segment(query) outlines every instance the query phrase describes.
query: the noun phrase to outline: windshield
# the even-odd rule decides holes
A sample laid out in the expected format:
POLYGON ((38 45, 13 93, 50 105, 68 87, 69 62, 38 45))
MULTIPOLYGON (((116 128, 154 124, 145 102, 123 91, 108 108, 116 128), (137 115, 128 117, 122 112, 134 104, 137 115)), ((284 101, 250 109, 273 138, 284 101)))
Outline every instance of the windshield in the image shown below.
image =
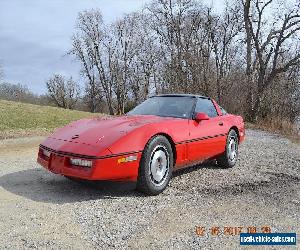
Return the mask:
POLYGON ((192 97, 165 96, 159 96, 153 97, 148 99, 136 107, 127 114, 132 115, 152 115, 168 117, 185 118, 190 118, 194 105, 196 99, 192 97))

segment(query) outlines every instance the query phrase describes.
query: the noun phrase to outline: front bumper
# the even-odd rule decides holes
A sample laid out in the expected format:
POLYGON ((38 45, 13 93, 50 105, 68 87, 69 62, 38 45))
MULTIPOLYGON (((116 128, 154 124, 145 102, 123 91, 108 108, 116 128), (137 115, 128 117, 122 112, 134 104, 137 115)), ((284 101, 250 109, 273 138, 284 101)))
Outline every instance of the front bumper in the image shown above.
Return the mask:
POLYGON ((75 158, 72 156, 59 152, 51 151, 50 157, 44 156, 42 147, 39 150, 37 161, 39 164, 48 170, 56 174, 84 179, 89 180, 100 180, 131 181, 135 181, 137 180, 139 164, 141 156, 141 152, 127 153, 121 155, 109 156, 99 158, 77 157, 75 157, 79 159, 90 160, 93 162, 92 167, 84 167, 72 165, 70 162, 70 158, 75 158), (136 156, 136 160, 128 162, 123 162, 117 161, 121 158, 129 156, 133 156, 132 155, 136 156))

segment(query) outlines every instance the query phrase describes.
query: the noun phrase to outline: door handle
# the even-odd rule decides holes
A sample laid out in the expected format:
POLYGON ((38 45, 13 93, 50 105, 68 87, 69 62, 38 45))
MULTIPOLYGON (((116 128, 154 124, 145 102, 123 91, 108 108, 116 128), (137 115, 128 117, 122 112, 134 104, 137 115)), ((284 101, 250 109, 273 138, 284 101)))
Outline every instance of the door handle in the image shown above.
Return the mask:
POLYGON ((223 122, 219 122, 218 124, 219 126, 223 126, 223 122))

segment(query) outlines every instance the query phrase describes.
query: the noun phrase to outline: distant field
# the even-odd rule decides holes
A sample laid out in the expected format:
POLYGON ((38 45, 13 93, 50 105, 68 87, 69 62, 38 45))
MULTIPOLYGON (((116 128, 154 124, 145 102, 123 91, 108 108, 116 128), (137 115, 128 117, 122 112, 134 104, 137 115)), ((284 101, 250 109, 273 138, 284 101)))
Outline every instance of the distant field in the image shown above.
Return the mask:
POLYGON ((24 136, 45 135, 52 132, 55 129, 71 122, 78 119, 96 116, 100 116, 102 114, 95 114, 86 112, 62 109, 62 108, 35 105, 10 101, 0 100, 0 139, 8 138, 12 138, 24 136))

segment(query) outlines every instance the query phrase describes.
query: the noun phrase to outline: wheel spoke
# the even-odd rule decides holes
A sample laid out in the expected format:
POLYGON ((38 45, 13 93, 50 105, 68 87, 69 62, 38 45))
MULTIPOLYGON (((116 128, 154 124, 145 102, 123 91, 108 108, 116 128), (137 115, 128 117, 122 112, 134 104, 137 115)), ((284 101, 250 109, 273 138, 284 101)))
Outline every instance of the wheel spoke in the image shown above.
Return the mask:
POLYGON ((236 138, 234 137, 232 137, 229 142, 228 147, 228 154, 229 160, 234 161, 236 159, 237 153, 237 147, 236 138))
POLYGON ((162 183, 166 175, 166 173, 168 170, 168 162, 169 162, 167 154, 164 148, 162 147, 158 148, 155 148, 153 151, 150 164, 150 175, 153 179, 156 185, 162 183))

